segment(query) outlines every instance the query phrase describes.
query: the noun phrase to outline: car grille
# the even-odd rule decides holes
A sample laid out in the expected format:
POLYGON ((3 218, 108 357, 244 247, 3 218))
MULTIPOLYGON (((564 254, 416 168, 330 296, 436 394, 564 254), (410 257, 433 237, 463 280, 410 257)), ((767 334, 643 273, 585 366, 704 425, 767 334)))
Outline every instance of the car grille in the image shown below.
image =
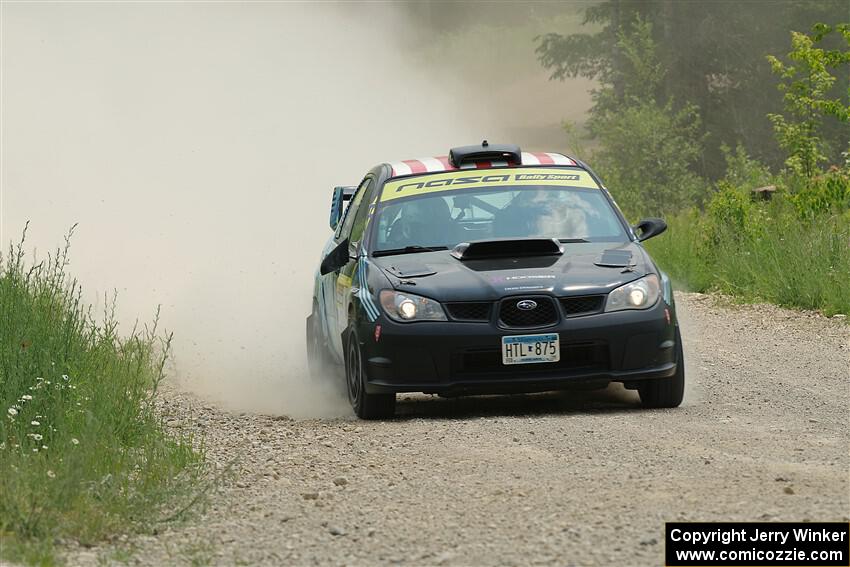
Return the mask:
POLYGON ((509 327, 528 328, 551 326, 556 323, 558 319, 558 314, 554 303, 550 297, 532 297, 534 298, 518 297, 506 299, 501 302, 499 318, 502 325, 509 327), (529 299, 537 303, 536 308, 529 310, 522 310, 517 307, 517 303, 529 299))
POLYGON ((569 372, 579 373, 590 372, 606 372, 609 368, 609 359, 607 343, 601 342, 567 343, 561 342, 560 347, 560 361, 551 363, 538 363, 523 365, 504 365, 502 361, 502 354, 500 349, 481 349, 471 350, 455 353, 452 361, 453 373, 466 375, 485 374, 520 374, 524 373, 569 372))
POLYGON ((601 312, 604 306, 604 300, 605 296, 601 295, 566 297, 559 300, 564 311, 567 317, 579 316, 601 312))
POLYGON ((445 305, 449 315, 452 319, 462 321, 489 321, 492 304, 488 302, 470 302, 468 303, 449 303, 445 305))

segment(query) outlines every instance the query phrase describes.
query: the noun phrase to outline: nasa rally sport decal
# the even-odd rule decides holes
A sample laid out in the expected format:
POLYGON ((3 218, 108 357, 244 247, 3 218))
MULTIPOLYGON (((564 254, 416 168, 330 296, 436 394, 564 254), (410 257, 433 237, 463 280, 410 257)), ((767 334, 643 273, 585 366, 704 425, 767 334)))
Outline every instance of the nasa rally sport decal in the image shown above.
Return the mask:
POLYGON ((550 168, 523 168, 522 172, 514 168, 508 169, 491 169, 484 173, 465 171, 457 171, 431 174, 388 181, 384 185, 380 201, 385 202, 390 200, 438 191, 459 190, 470 187, 480 188, 490 186, 562 186, 595 189, 600 188, 587 172, 579 169, 571 170, 566 169, 554 170, 550 168))

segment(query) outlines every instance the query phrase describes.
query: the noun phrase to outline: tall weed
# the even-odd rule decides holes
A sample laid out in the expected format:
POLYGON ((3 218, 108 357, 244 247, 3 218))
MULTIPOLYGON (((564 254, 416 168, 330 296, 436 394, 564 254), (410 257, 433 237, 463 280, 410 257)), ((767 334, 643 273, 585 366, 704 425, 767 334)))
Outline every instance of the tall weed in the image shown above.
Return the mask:
POLYGON ((732 294, 751 301, 765 301, 787 306, 820 310, 829 315, 837 313, 850 314, 850 214, 846 205, 823 197, 826 193, 844 196, 850 189, 846 175, 838 172, 821 181, 823 185, 790 195, 781 193, 770 203, 755 203, 731 186, 722 187, 711 200, 704 214, 694 210, 668 217, 669 229, 667 233, 647 243, 656 261, 680 286, 696 291, 714 290, 732 294))
POLYGON ((54 559, 53 541, 72 538, 85 545, 128 531, 143 531, 172 516, 194 497, 203 472, 203 453, 192 448, 192 439, 166 434, 154 409, 153 398, 161 380, 171 338, 157 331, 157 322, 135 327, 128 336, 120 337, 112 299, 100 321, 83 300, 79 283, 67 275, 68 243, 37 264, 28 266, 23 239, 5 255, 0 254, 0 530, 4 543, 2 552, 7 558, 47 564, 54 559))

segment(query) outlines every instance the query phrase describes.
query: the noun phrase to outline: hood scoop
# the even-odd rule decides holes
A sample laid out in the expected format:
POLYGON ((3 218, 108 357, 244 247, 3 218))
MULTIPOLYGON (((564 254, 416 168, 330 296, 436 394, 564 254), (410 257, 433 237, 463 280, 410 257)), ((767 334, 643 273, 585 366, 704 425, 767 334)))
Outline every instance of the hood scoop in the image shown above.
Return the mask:
POLYGON ((613 249, 603 251, 599 259, 594 262, 596 266, 605 267, 617 267, 622 268, 632 266, 632 251, 629 250, 613 249))
POLYGON ((460 243, 451 251, 451 255, 462 261, 501 258, 512 258, 559 255, 563 254, 563 249, 557 239, 524 238, 526 239, 499 239, 476 241, 468 243, 460 243))

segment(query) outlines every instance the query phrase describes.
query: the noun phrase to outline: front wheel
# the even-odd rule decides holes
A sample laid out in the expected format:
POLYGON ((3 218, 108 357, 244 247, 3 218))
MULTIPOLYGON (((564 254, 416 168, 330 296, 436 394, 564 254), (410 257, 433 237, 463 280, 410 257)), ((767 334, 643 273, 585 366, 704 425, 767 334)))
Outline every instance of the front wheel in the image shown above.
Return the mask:
POLYGON ((685 366, 681 335, 677 325, 675 333, 677 360, 677 369, 673 377, 669 378, 645 381, 638 388, 640 399, 644 408, 671 408, 680 406, 683 399, 685 382, 685 366))
POLYGON ((351 329, 348 333, 348 343, 346 353, 346 378, 349 400, 356 415, 362 419, 371 420, 389 418, 394 415, 396 399, 393 393, 370 394, 366 390, 366 367, 362 357, 362 351, 355 331, 351 329))

